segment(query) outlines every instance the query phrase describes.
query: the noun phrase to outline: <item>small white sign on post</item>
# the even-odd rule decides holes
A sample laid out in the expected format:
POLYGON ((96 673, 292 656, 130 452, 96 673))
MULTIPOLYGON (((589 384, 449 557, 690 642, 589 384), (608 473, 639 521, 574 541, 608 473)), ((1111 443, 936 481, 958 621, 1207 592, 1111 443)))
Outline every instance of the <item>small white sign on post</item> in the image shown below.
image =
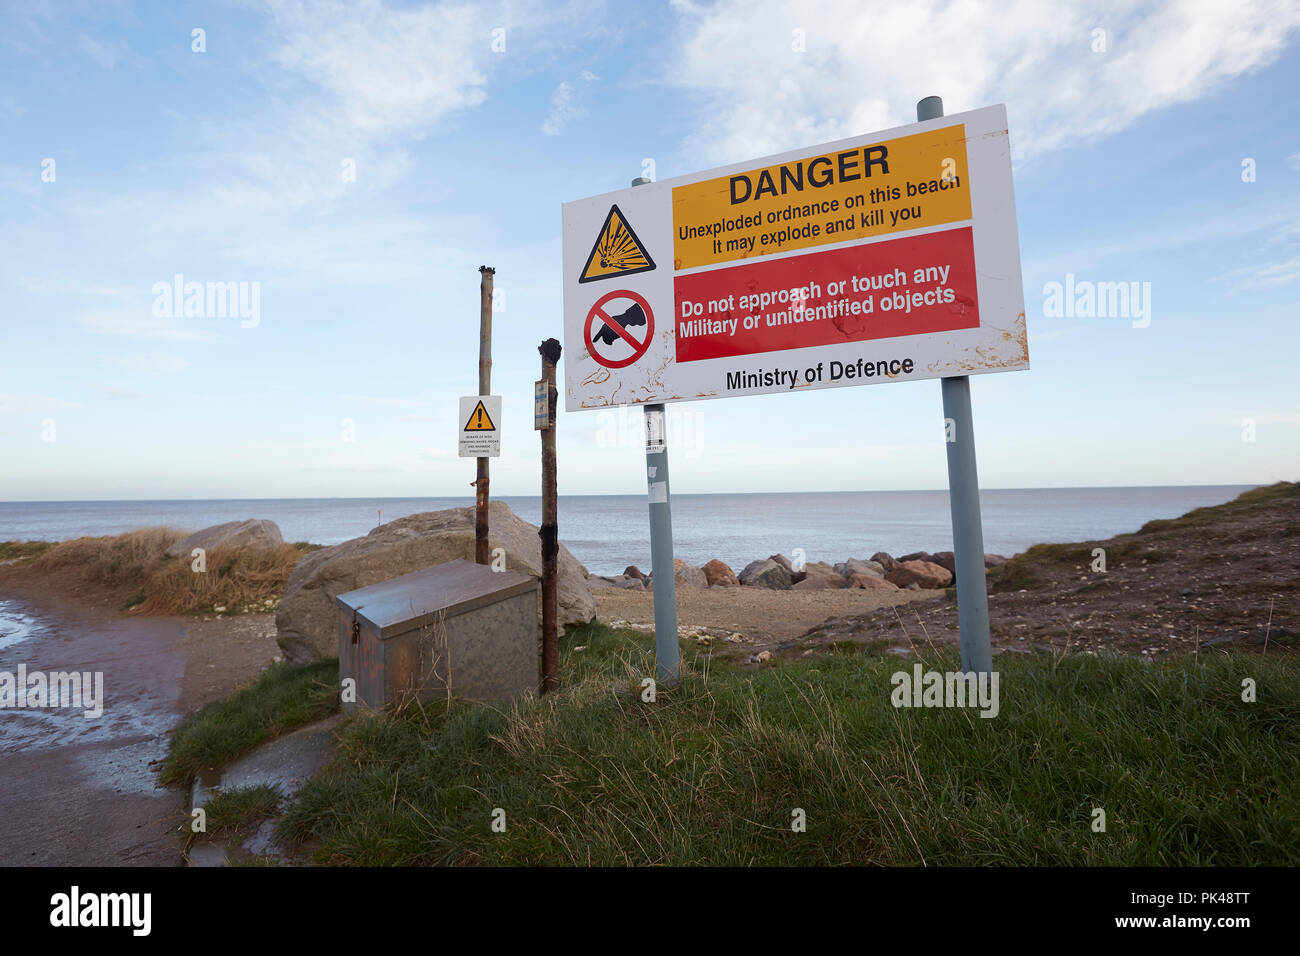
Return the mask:
POLYGON ((459 457, 500 457, 500 434, 501 396, 464 396, 459 399, 459 457))
POLYGON ((535 381, 534 408, 534 424, 535 430, 542 430, 551 427, 551 415, 549 399, 549 386, 545 378, 535 381))

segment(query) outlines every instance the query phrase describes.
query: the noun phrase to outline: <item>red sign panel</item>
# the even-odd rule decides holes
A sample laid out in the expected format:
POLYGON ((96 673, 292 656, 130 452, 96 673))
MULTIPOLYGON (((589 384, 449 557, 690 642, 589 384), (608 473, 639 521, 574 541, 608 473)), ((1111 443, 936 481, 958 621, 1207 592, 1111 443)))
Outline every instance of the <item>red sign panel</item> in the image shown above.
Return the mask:
POLYGON ((676 360, 683 362, 979 327, 972 231, 969 226, 934 233, 795 256, 675 277, 674 282, 676 360))

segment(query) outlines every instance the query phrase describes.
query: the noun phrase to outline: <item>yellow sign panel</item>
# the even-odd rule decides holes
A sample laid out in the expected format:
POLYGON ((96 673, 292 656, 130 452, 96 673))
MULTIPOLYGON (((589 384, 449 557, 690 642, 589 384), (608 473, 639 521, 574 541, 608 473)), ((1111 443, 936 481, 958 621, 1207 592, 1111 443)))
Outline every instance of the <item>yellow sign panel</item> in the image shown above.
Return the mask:
POLYGON ((673 188, 674 266, 678 270, 962 221, 971 218, 964 124, 957 124, 840 152, 817 155, 673 188))
POLYGON ((479 401, 470 416, 463 430, 468 431, 495 431, 496 427, 492 421, 482 402, 483 401, 479 401))
POLYGON ((617 205, 612 205, 578 280, 583 283, 616 276, 628 276, 653 270, 655 265, 645 248, 628 223, 617 205))

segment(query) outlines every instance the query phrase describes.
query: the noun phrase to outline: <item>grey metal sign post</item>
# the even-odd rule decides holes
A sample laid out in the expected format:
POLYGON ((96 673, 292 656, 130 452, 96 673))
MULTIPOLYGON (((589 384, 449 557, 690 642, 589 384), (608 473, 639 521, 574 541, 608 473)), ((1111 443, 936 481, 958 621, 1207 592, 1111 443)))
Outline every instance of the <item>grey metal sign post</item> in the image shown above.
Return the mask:
MULTIPOLYGON (((669 687, 676 686, 680 678, 678 625, 669 484, 669 472, 664 404, 644 405, 645 443, 651 546, 652 576, 657 669, 657 681, 669 687)), ((632 181, 633 186, 647 185, 651 180, 639 177, 632 181)))
MULTIPOLYGON (((989 672, 992 668, 987 586, 969 381, 968 375, 941 378, 942 400, 945 419, 952 421, 952 434, 946 434, 951 518, 953 531, 962 669, 966 672, 989 672)), ((943 117, 943 105, 940 96, 930 96, 918 101, 916 108, 917 121, 924 121, 943 117)))

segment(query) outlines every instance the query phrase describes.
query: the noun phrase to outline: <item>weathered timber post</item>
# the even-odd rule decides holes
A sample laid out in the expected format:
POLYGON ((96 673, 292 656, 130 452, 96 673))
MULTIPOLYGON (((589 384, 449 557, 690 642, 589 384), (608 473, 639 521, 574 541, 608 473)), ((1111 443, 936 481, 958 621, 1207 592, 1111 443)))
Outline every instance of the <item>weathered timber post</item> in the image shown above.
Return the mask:
MULTIPOLYGON (((492 304, 495 269, 485 265, 480 267, 481 279, 479 374, 478 393, 480 397, 490 395, 492 304)), ((475 509, 475 562, 487 565, 490 560, 488 535, 489 531, 488 507, 489 503, 489 458, 477 457, 477 466, 475 509)))
POLYGON ((561 355, 561 344, 555 338, 548 338, 538 347, 542 358, 542 377, 546 390, 546 421, 540 426, 542 451, 542 512, 540 530, 542 561, 542 694, 559 689, 558 656, 558 527, 556 441, 556 412, 558 395, 556 383, 556 368, 561 355))

